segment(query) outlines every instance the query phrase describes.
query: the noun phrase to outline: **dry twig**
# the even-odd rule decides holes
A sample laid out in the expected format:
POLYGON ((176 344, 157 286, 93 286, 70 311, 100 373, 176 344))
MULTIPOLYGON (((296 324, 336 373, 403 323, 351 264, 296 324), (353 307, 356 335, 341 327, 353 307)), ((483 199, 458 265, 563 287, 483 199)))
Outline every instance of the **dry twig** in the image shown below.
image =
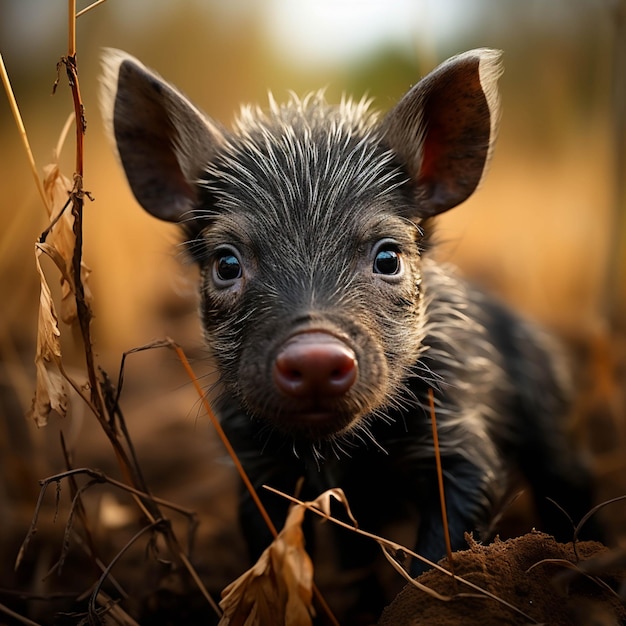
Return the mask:
MULTIPOLYGON (((94 415, 113 448, 125 482, 115 481, 94 470, 72 470, 68 451, 63 448, 68 471, 44 480, 31 525, 16 559, 17 568, 34 533, 47 486, 55 481, 59 488, 62 479, 70 480, 72 503, 65 530, 61 555, 54 569, 60 570, 71 538, 75 535, 73 524, 76 513, 85 532, 92 560, 99 563, 81 500, 81 494, 95 484, 106 482, 130 493, 147 520, 147 525, 138 533, 137 538, 148 529, 161 533, 171 553, 189 573, 208 602, 219 616, 219 609, 206 590, 160 509, 166 506, 187 515, 191 524, 195 524, 194 513, 151 496, 143 476, 118 402, 121 389, 113 389, 108 376, 97 367, 92 345, 91 328, 92 312, 84 280, 86 276, 83 260, 83 219, 84 199, 92 197, 84 188, 84 138, 86 127, 85 111, 81 95, 76 54, 76 1, 69 0, 69 19, 68 54, 59 61, 57 69, 65 68, 74 110, 72 118, 75 128, 75 170, 72 183, 62 177, 57 169, 46 180, 50 188, 58 189, 58 200, 52 201, 41 182, 19 111, 11 90, 4 64, 0 61, 2 77, 38 189, 51 221, 36 246, 38 256, 44 253, 51 258, 61 273, 68 298, 73 296, 75 314, 70 317, 78 322, 85 360, 87 387, 77 384, 67 373, 63 367, 58 339, 60 334, 53 303, 44 275, 40 272, 43 303, 41 310, 46 317, 46 324, 40 323, 40 332, 47 343, 42 345, 40 356, 42 381, 38 414, 43 416, 40 425, 45 425, 46 413, 53 409, 63 414, 67 400, 63 380, 74 389, 94 415), (74 482, 74 475, 87 474, 92 479, 80 488, 74 482), (67 222, 72 236, 61 241, 56 234, 60 228, 63 233, 67 222)), ((99 588, 128 545, 104 569, 92 597, 90 613, 95 616, 95 603, 100 599, 99 588)), ((57 147, 57 156, 71 123, 66 122, 57 147)), ((81 12, 80 16, 101 3, 97 2, 81 12)))

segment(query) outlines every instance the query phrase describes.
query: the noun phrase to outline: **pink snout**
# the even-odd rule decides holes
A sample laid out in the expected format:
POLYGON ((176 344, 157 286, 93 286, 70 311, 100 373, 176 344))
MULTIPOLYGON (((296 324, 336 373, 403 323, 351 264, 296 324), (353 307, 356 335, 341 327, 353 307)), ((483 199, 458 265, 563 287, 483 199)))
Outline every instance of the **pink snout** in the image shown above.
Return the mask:
POLYGON ((286 341, 276 356, 273 369, 273 378, 278 390, 286 396, 298 399, 314 399, 322 397, 336 397, 344 395, 349 391, 357 379, 358 371, 357 361, 354 351, 341 340, 326 332, 315 331, 298 333, 286 341))

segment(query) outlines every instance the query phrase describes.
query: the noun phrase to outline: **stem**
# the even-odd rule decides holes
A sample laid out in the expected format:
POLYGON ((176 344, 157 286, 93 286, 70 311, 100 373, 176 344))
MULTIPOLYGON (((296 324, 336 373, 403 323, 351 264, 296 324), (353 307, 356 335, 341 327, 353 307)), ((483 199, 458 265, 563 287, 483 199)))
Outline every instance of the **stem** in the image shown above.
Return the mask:
POLYGON ((76 0, 68 0, 68 56, 74 57, 76 53, 76 0))
POLYGON ((614 26, 612 70, 612 125, 614 168, 613 172, 614 192, 613 221, 607 261, 608 273, 605 288, 605 313, 608 317, 610 331, 624 331, 623 315, 625 304, 622 287, 626 272, 626 247, 624 236, 626 225, 626 183, 624 175, 626 168, 626 120, 624 114, 626 107, 626 0, 618 0, 614 5, 612 17, 614 26))
POLYGON ((40 624, 20 615, 12 610, 8 607, 3 604, 0 604, 0 612, 27 626, 41 626, 40 624))
POLYGON ((174 341, 171 344, 188 375, 202 403, 204 408, 236 468, 243 482, 247 489, 264 521, 274 538, 279 534, 275 526, 266 510, 231 444, 200 386, 183 350, 174 341))
POLYGON ((436 417, 434 401, 434 396, 432 388, 429 388, 428 392, 430 412, 432 427, 434 449, 439 490, 440 502, 442 516, 443 532, 445 541, 447 557, 452 574, 454 574, 454 568, 450 537, 444 488, 443 474, 439 444, 436 417))
POLYGON ((25 128, 14 93, 11 87, 7 71, 1 53, 0 56, 0 74, 9 102, 13 117, 18 129, 27 157, 36 186, 48 214, 52 212, 44 190, 43 185, 36 166, 34 158, 25 128))
POLYGON ((97 0, 87 7, 76 13, 76 18, 78 18, 95 8, 99 5, 105 2, 107 0, 97 0))

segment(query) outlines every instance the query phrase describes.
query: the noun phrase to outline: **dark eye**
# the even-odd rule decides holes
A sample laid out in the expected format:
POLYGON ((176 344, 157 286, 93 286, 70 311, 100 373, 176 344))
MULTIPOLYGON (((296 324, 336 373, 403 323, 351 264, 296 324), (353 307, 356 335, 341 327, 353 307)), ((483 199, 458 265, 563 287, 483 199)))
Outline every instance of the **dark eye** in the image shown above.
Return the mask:
POLYGON ((386 244, 377 251, 373 264, 373 269, 374 273, 391 276, 399 274, 401 270, 401 261, 399 252, 392 246, 386 244))
POLYGON ((225 249, 218 252, 213 265, 213 277, 216 284, 223 287, 230 286, 233 282, 242 277, 242 265, 237 255, 230 249, 225 249))

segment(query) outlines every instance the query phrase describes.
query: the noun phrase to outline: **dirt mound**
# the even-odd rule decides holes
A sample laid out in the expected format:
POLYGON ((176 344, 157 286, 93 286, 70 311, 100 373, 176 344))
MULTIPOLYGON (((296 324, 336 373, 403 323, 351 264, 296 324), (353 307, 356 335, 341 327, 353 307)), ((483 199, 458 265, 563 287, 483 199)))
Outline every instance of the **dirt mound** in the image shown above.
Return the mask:
POLYGON ((459 625, 470 626, 545 624, 552 626, 574 626, 578 625, 615 626, 626 623, 626 608, 612 589, 616 589, 626 581, 626 572, 623 562, 617 567, 612 553, 601 544, 594 542, 578 542, 577 547, 578 560, 571 543, 559 544, 550 536, 536 531, 524 536, 483 546, 471 540, 469 549, 454 554, 455 573, 515 608, 491 598, 484 596, 437 570, 428 571, 417 579, 421 584, 438 593, 452 598, 446 602, 409 584, 385 610, 379 622, 379 626, 438 626, 459 625), (581 570, 589 571, 590 576, 585 576, 581 570))

